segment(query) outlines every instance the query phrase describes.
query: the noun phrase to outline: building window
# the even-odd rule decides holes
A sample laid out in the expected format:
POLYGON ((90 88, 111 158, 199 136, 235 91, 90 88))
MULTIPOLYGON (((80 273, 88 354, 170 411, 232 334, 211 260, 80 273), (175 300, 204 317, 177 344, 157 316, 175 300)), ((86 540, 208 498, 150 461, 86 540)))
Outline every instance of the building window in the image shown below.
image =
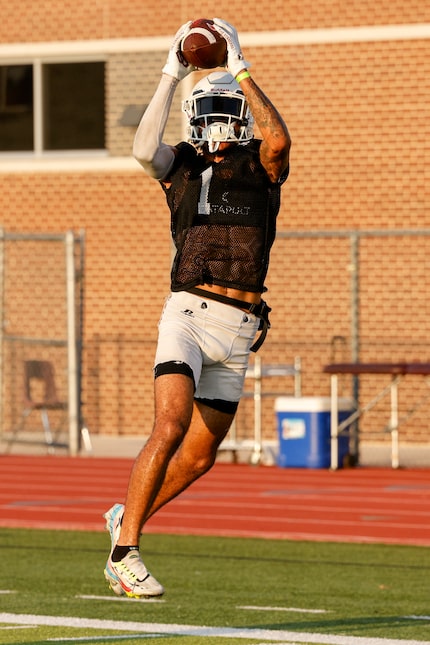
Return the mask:
POLYGON ((0 152, 35 152, 41 154, 45 152, 80 150, 103 150, 105 146, 105 66, 103 61, 86 62, 36 63, 29 65, 12 65, 0 66, 0 152))
POLYGON ((32 65, 15 65, 11 66, 0 66, 0 151, 31 151, 33 147, 33 69, 32 65))

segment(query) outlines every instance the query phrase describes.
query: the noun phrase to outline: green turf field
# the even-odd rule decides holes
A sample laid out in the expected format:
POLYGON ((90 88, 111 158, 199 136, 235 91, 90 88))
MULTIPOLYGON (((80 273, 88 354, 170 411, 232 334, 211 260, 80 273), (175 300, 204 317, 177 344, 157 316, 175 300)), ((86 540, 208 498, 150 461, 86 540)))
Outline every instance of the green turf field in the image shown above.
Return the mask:
POLYGON ((99 533, 0 529, 1 574, 0 579, 0 640, 1 644, 64 642, 69 643, 128 644, 152 641, 158 645, 173 644, 193 645, 271 643, 321 643, 337 645, 366 645, 374 642, 430 641, 430 563, 428 549, 417 547, 278 541, 251 539, 150 535, 143 537, 142 548, 147 566, 167 589, 163 599, 150 602, 116 598, 108 589, 102 574, 109 544, 108 534, 99 533))

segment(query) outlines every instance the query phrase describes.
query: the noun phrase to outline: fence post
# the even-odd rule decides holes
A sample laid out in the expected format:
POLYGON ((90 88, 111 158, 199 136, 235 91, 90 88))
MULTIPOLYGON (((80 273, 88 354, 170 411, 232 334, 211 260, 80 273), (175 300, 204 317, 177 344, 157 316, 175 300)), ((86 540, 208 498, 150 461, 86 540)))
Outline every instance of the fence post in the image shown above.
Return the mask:
MULTIPOLYGON (((359 248, 359 244, 360 238, 358 232, 352 232, 350 237, 351 269, 351 358, 353 362, 358 362, 360 355, 360 295, 359 272, 360 267, 359 248)), ((352 430, 350 434, 350 452, 354 459, 358 462, 359 444, 359 422, 358 419, 352 424, 352 430)), ((359 403, 359 395, 360 383, 358 375, 354 375, 352 385, 354 404, 357 409, 359 403)))
POLYGON ((79 420, 78 397, 78 371, 77 356, 76 333, 76 320, 75 279, 74 244, 74 232, 68 231, 65 236, 66 260, 66 283, 67 299, 67 340, 68 362, 68 406, 69 428, 69 451, 72 456, 76 456, 79 451, 79 420))
POLYGON ((3 413, 4 415, 3 402, 3 389, 4 359, 4 345, 3 341, 4 329, 4 255, 4 232, 3 228, 0 228, 0 305, 1 309, 0 322, 0 437, 2 437, 4 431, 3 424, 4 420, 3 413))

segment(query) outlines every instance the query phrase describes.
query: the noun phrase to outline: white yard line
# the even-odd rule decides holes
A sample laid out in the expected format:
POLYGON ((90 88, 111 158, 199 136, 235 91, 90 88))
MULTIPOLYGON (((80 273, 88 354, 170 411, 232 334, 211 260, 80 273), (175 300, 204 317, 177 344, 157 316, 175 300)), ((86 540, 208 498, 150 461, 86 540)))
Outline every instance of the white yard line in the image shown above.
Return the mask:
MULTIPOLYGON (((86 643, 98 642, 103 641, 103 642, 110 641, 114 642, 133 639, 133 641, 139 639, 148 639, 159 638, 164 637, 164 634, 154 634, 151 633, 147 634, 120 635, 113 636, 106 635, 90 637, 86 636, 82 637, 76 637, 68 638, 64 637, 54 638, 48 638, 46 642, 66 642, 73 643, 82 641, 86 643)), ((287 645, 292 645, 290 644, 284 644, 287 645)))
MULTIPOLYGON (((0 623, 16 625, 25 625, 59 627, 69 627, 83 629, 91 629, 121 631, 132 633, 138 632, 155 635, 166 635, 210 637, 237 639, 256 639, 265 641, 282 642, 286 645, 293 643, 300 643, 324 645, 430 645, 430 641, 422 641, 346 636, 264 629, 211 627, 191 625, 134 622, 79 618, 75 617, 55 616, 24 614, 0 613, 0 623)), ((77 639, 64 639, 72 642, 77 639)))
POLYGON ((286 612, 301 613, 318 614, 329 613, 328 610, 320 609, 308 609, 304 608, 284 607, 258 606, 238 606, 235 608, 239 609, 257 611, 275 611, 286 612))

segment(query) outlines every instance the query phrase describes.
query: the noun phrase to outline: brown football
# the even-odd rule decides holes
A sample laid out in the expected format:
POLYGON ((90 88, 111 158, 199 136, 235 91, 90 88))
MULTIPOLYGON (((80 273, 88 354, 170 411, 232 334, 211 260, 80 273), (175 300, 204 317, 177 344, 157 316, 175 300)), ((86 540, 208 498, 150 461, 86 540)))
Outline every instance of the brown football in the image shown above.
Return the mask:
POLYGON ((211 69, 225 64, 226 58, 227 48, 225 39, 216 31, 213 20, 202 18, 194 21, 190 26, 190 30, 181 42, 181 50, 184 57, 190 64, 198 68, 205 69, 211 69))

